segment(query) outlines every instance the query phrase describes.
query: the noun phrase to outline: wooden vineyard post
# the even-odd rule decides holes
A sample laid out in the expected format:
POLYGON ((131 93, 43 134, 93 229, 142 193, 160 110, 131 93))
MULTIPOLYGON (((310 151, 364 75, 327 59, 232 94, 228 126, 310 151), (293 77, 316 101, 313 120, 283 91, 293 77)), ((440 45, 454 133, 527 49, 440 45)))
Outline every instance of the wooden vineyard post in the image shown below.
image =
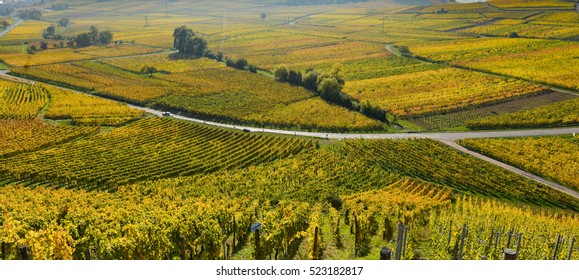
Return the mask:
POLYGON ((5 260, 6 258, 5 251, 6 251, 5 247, 5 243, 3 241, 1 244, 1 248, 2 260, 5 260))
POLYGON ((236 242, 235 244, 236 240, 236 233, 237 227, 235 217, 233 217, 233 234, 232 249, 232 253, 236 251, 236 242))
POLYGON ((391 260, 391 256, 392 252, 390 249, 383 245, 380 251, 380 260, 391 260))
POLYGON ((464 224, 462 230, 461 238, 458 255, 457 259, 460 260, 462 260, 463 256, 463 251, 464 245, 468 232, 468 228, 466 224, 464 224))
POLYGON ((567 258, 567 260, 571 260, 572 258, 572 256, 573 252, 576 239, 576 237, 573 237, 571 241, 571 242, 567 258))
POLYGON ((87 250, 86 248, 84 252, 85 256, 85 260, 92 260, 90 252, 90 250, 88 247, 87 250))
POLYGON ((256 251, 255 256, 256 260, 261 260, 262 258, 260 251, 260 230, 258 229, 256 230, 255 231, 255 249, 256 251))
POLYGON ((562 235, 558 234, 557 239, 554 250, 552 260, 556 260, 556 259, 558 252, 559 247, 561 240, 561 236, 562 235))
POLYGON ((515 260, 517 259, 517 255, 516 251, 513 250, 508 248, 504 250, 503 260, 515 260))
POLYGON ((21 245, 20 247, 19 245, 19 249, 21 256, 22 260, 30 260, 29 254, 27 249, 26 245, 21 245))
POLYGON ((522 233, 520 233, 519 232, 518 237, 516 252, 516 258, 518 258, 520 252, 521 246, 522 237, 522 233))
POLYGON ((404 230, 404 226, 401 222, 398 226, 398 232, 396 244, 395 260, 400 260, 402 255, 401 256, 403 243, 404 230))
POLYGON ((314 239, 312 251, 313 251, 313 255, 312 259, 316 260, 317 258, 318 260, 318 240, 319 230, 317 226, 316 226, 314 230, 314 239))

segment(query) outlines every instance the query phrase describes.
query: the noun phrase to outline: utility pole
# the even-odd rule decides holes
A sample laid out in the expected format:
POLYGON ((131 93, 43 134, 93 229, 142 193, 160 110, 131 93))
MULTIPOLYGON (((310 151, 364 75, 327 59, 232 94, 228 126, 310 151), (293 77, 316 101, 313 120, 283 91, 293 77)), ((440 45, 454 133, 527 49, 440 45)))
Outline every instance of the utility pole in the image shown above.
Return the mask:
POLYGON ((148 23, 148 18, 149 17, 145 16, 145 23, 144 27, 148 27, 149 26, 148 23))
POLYGON ((385 17, 383 17, 382 32, 380 33, 384 34, 385 28, 385 17))
POLYGON ((166 16, 168 19, 168 0, 165 0, 165 8, 166 16))

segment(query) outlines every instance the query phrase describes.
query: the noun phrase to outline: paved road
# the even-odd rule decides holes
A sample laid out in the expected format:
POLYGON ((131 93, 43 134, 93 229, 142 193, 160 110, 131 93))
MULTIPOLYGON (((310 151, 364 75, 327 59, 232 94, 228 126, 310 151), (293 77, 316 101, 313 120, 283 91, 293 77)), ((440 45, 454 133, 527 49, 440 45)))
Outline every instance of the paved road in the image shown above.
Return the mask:
MULTIPOLYGON (((559 135, 579 133, 579 127, 575 127, 544 129, 518 130, 490 131, 462 132, 420 133, 398 133, 376 134, 336 133, 307 132, 303 131, 293 131, 277 129, 269 129, 227 124, 186 117, 173 114, 173 118, 211 125, 221 127, 242 130, 252 132, 257 132, 301 136, 342 140, 343 139, 401 139, 426 138, 439 141, 453 148, 481 159, 495 165, 506 169, 579 199, 579 193, 564 187, 556 183, 514 167, 469 150, 457 144, 456 140, 471 138, 492 138, 538 136, 559 135)), ((162 116, 163 112, 149 108, 128 104, 129 107, 139 109, 158 116, 162 116)), ((35 83, 33 80, 25 79, 12 76, 6 71, 0 71, 0 75, 12 80, 17 79, 23 82, 35 83)), ((77 90, 76 92, 86 94, 77 90)), ((69 90, 71 89, 60 87, 69 90)))
POLYGON ((23 22, 23 20, 19 19, 14 23, 14 24, 8 27, 4 30, 1 32, 0 33, 0 37, 2 37, 8 33, 23 22))
POLYGON ((439 141, 455 149, 473 156, 488 162, 492 164, 503 168, 540 183, 550 187, 554 189, 569 195, 579 200, 579 192, 574 191, 567 188, 561 185, 551 181, 535 175, 520 169, 496 160, 476 152, 470 150, 456 143, 455 141, 446 139, 439 139, 439 141))

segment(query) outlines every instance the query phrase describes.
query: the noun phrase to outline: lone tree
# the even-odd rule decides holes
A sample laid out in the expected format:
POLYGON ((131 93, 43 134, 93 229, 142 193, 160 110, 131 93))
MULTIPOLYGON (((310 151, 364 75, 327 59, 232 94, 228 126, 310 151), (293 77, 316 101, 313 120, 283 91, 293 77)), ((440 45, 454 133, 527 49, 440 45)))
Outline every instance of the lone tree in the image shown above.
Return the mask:
POLYGON ((153 66, 146 65, 141 68, 140 73, 148 75, 150 78, 154 73, 158 72, 157 68, 153 66))
POLYGON ((204 39, 199 37, 190 29, 185 26, 182 26, 175 29, 173 34, 174 40, 174 48, 180 51, 180 53, 187 54, 192 54, 196 56, 202 56, 207 48, 207 43, 204 39))
POLYGON ((260 16, 261 19, 264 20, 265 20, 267 16, 266 13, 262 12, 260 16))
POLYGON ((68 27, 70 23, 70 20, 67 18, 61 18, 63 19, 59 20, 59 26, 64 27, 68 27))

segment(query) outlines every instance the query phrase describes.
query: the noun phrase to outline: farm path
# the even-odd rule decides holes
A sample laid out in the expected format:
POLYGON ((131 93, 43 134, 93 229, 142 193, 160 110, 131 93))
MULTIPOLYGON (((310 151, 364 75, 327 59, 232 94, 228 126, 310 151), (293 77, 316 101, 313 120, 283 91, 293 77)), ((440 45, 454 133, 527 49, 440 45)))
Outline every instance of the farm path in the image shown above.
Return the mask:
POLYGON ((13 25, 11 25, 1 32, 0 33, 0 37, 2 37, 4 36, 11 31, 16 27, 22 23, 23 21, 22 19, 18 19, 13 25))

